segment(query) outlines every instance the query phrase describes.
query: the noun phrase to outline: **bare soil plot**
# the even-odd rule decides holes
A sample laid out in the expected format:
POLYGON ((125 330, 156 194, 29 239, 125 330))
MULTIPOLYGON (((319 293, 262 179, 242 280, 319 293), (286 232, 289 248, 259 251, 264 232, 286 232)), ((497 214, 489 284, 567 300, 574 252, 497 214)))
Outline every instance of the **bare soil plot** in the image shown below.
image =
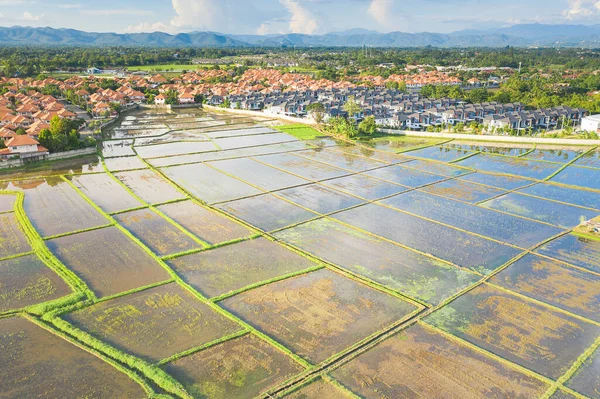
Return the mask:
POLYGON ((153 361, 157 361, 196 347, 241 330, 239 326, 200 301, 187 291, 175 283, 161 286, 96 304, 62 317, 75 326, 116 347, 137 356, 153 361))
POLYGON ((524 248, 528 248, 560 233, 565 230, 494 211, 465 203, 430 195, 419 191, 411 191, 381 201, 381 203, 396 209, 434 220, 475 233, 524 248))
POLYGON ((105 164, 109 171, 113 172, 116 171, 124 171, 136 169, 143 169, 148 167, 139 157, 135 156, 128 157, 106 158, 105 164))
POLYGON ((230 399, 242 399, 256 397, 265 391, 282 383, 289 378, 303 371, 302 367, 296 363, 292 359, 265 342, 251 335, 245 336, 231 340, 183 358, 169 364, 165 367, 166 371, 176 378, 195 398, 230 399))
POLYGON ((250 136, 223 138, 213 140, 218 147, 223 150, 247 147, 289 142, 298 141, 296 138, 285 133, 273 133, 273 134, 250 136))
POLYGON ((543 199, 519 194, 515 192, 504 195, 481 204, 481 206, 540 221, 564 228, 572 228, 577 226, 584 220, 588 220, 597 216, 599 212, 565 204, 559 203, 543 199))
POLYGON ((563 202, 584 207, 597 209, 600 214, 600 192, 582 190, 544 183, 540 183, 532 186, 521 189, 519 192, 536 196, 551 200, 563 202))
POLYGON ((49 268, 35 255, 28 255, 26 256, 0 261, 0 312, 19 309, 33 305, 56 299, 71 293, 71 289, 54 271, 49 268))
POLYGON ((488 274, 518 255, 521 251, 509 246, 503 245, 487 239, 473 235, 388 208, 373 204, 369 204, 361 207, 335 214, 333 218, 417 250, 483 274, 488 274))
POLYGON ((130 192, 109 176, 105 174, 96 174, 92 175, 83 175, 71 177, 72 183, 77 187, 100 208, 107 213, 111 213, 143 206, 144 204, 132 196, 130 192))
POLYGON ((528 254, 492 278, 491 282, 533 298, 558 307, 581 316, 600 322, 600 276, 563 265, 563 264, 536 255, 528 254))
POLYGON ((411 160, 411 158, 396 154, 385 151, 375 150, 368 146, 360 145, 354 146, 337 146, 330 148, 334 151, 339 153, 365 157, 377 161, 392 164, 407 162, 411 160))
POLYGON ((310 180, 317 181, 348 175, 352 172, 332 166, 297 156, 292 153, 283 153, 261 156, 256 158, 257 160, 305 178, 310 180))
POLYGON ((164 205, 157 207, 160 211, 205 242, 212 245, 245 237, 252 235, 252 231, 248 228, 218 213, 205 208, 191 201, 185 201, 164 205))
POLYGON ((228 298, 219 304, 225 308, 274 338, 300 356, 315 364, 349 347, 379 330, 401 319, 416 310, 415 306, 389 295, 327 270, 320 270, 308 274, 274 283, 228 298))
POLYGON ((600 327, 497 289, 484 284, 465 294, 431 315, 425 318, 426 322, 444 330, 508 360, 530 369, 555 380, 563 375, 582 353, 589 348, 600 334, 600 327))
POLYGON ((177 258, 168 262, 182 278, 206 297, 216 297, 242 288, 257 283, 317 266, 316 264, 304 257, 280 245, 265 238, 259 238, 221 247, 207 251, 177 258))
POLYGON ((500 156, 495 156, 477 155, 461 161, 457 164, 464 166, 483 171, 506 174, 535 179, 542 180, 551 175, 563 166, 559 164, 543 162, 524 159, 500 156))
POLYGON ((475 155, 476 152, 465 150, 461 148, 454 148, 446 146, 434 146, 403 153, 403 155, 411 157, 415 157, 435 160, 445 162, 450 162, 471 155, 475 155))
POLYGON ((290 399, 349 399, 349 396, 343 392, 343 391, 332 384, 327 382, 320 378, 297 390, 296 390, 285 396, 285 398, 290 399))
POLYGON ((140 170, 136 171, 127 171, 114 174, 121 181, 135 194, 144 201, 150 204, 154 204, 185 198, 185 195, 180 192, 156 172, 149 170, 140 170))
POLYGON ((594 353, 583 363, 573 376, 565 385, 570 388, 591 398, 596 399, 600 398, 600 349, 596 349, 594 353))
POLYGON ((228 160, 218 161, 209 163, 209 165, 222 172, 242 180, 247 183, 260 188, 266 191, 272 191, 301 185, 310 183, 309 181, 258 162, 247 158, 239 158, 228 160))
POLYGON ((169 279, 169 274, 151 256, 116 227, 109 227, 54 239, 46 242, 47 246, 62 263, 80 277, 98 297, 109 296, 169 279))
POLYGON ((25 192, 24 209, 36 230, 43 236, 49 236, 66 233, 82 229, 95 227, 108 224, 110 222, 72 188, 68 183, 59 178, 47 178, 49 179, 23 182, 18 187, 25 192))
POLYGON ((346 193, 368 200, 373 200, 392 195, 409 190, 409 188, 362 174, 354 174, 354 175, 323 181, 321 184, 346 193))
POLYGON ((0 213, 6 212, 13 211, 16 197, 13 195, 4 195, 0 194, 0 213))
POLYGON ((506 190, 513 190, 534 183, 534 181, 516 177, 501 175, 477 172, 467 175, 462 176, 458 179, 462 181, 467 181, 506 190))
POLYGON ((296 155, 324 163, 343 169, 355 172, 361 172, 385 166, 389 163, 368 158, 361 156, 357 156, 350 153, 341 153, 329 148, 312 150, 297 152, 296 155))
POLYGON ((294 245, 322 259, 342 267, 356 274, 364 276, 412 298, 436 305, 477 281, 480 277, 437 260, 406 249, 391 243, 352 229, 328 219, 320 219, 275 233, 277 238, 294 245))
POLYGON ((569 234, 551 241, 537 249, 536 252, 595 272, 600 273, 600 240, 596 240, 580 237, 575 235, 569 234))
POLYGON ((190 164, 165 168, 161 170, 177 184, 183 188, 192 195, 197 198, 208 203, 215 203, 260 194, 262 191, 243 182, 202 164, 190 164))
POLYGON ((383 342, 331 373, 338 381, 363 397, 401 398, 410 399, 418 397, 427 398, 469 399, 490 398, 502 399, 506 398, 523 399, 538 397, 549 387, 544 383, 480 353, 463 344, 456 342, 417 324, 383 342))
POLYGON ((282 197, 292 202, 317 213, 326 214, 344 209, 363 203, 363 200, 326 187, 318 184, 310 184, 310 185, 292 188, 276 192, 277 196, 282 197))
POLYGON ((455 179, 445 181, 424 187, 419 190, 426 192, 449 198, 471 203, 477 203, 489 199, 498 195, 502 194, 505 190, 495 188, 460 180, 455 179))
POLYGON ((143 146, 136 146, 135 149, 138 155, 145 159, 151 158, 185 154, 192 153, 198 153, 219 150, 211 141, 186 141, 184 142, 176 142, 143 146))
POLYGON ((407 168, 399 165, 397 166, 392 166, 378 169, 366 172, 364 175, 381 179, 397 184, 413 188, 441 181, 447 179, 447 177, 418 170, 407 168))
POLYGON ((270 194, 266 194, 249 198, 223 203, 216 207, 238 218, 263 231, 271 231, 295 224, 317 217, 317 214, 300 207, 270 194))
POLYGON ((104 157, 113 157, 134 156, 136 155, 132 148, 133 140, 112 140, 108 141, 104 141, 102 144, 102 153, 104 157))
POLYGON ((0 258, 2 258, 30 251, 31 247, 24 233, 21 229, 18 221, 14 213, 8 213, 4 214, 0 214, 0 258))
POLYGON ((594 169, 575 166, 569 166, 550 180, 551 182, 560 183, 573 186, 597 190, 600 190, 600 169, 594 169))
POLYGON ((3 397, 10 398, 85 398, 96 399, 105 398, 140 399, 148 397, 141 387, 127 376, 99 358, 24 319, 18 318, 0 319, 0 365, 0 391, 3 397))
POLYGON ((153 251, 157 255, 162 256, 185 251, 201 247, 202 246, 171 223, 153 211, 148 209, 141 210, 120 214, 115 216, 116 220, 153 251))
POLYGON ((460 166, 445 163, 437 162, 426 160, 414 160, 402 165, 408 168, 412 168, 423 171, 449 177, 455 177, 467 174, 474 172, 474 170, 460 166))

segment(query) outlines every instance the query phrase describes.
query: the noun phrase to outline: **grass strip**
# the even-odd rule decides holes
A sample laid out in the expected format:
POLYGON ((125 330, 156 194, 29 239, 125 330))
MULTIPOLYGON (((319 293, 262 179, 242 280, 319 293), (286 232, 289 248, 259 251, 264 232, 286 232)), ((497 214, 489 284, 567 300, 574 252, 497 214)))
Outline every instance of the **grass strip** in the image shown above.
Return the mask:
POLYGON ((0 258, 0 262, 7 260, 9 260, 26 256, 30 255, 35 254, 35 251, 30 251, 22 253, 7 256, 3 257, 0 258))
POLYGON ((582 153, 578 156, 574 158, 570 161, 565 164, 560 168, 549 176, 542 180, 547 181, 549 181, 550 180, 575 162, 589 153, 597 149, 599 147, 595 146, 582 153))
POLYGON ((82 229, 77 230, 70 232, 57 234, 55 235, 47 236, 43 237, 43 240, 46 241, 58 238, 65 237, 81 233, 89 232, 114 226, 114 223, 109 223, 107 224, 93 227, 82 229))

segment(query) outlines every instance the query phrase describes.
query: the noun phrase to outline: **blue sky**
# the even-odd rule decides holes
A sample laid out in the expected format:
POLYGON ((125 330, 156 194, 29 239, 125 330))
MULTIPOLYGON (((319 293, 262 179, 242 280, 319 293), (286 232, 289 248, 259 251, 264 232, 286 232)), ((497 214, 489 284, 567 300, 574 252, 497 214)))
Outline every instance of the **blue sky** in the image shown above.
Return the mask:
POLYGON ((94 0, 0 0, 0 26, 46 26, 104 32, 139 32, 162 31, 172 33, 200 30, 207 30, 226 33, 262 34, 273 33, 307 33, 316 34, 355 28, 361 28, 386 32, 393 31, 416 32, 448 32, 465 29, 488 29, 522 23, 579 24, 600 24, 600 0, 94 0))

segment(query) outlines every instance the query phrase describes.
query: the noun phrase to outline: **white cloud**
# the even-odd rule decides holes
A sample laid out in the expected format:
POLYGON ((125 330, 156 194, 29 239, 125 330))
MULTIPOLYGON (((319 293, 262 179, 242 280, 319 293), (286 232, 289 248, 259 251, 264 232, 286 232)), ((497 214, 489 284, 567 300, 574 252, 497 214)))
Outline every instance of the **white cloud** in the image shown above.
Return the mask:
POLYGON ((370 5, 368 9, 368 13, 380 24, 387 28, 391 28, 394 24, 393 9, 394 4, 394 0, 372 0, 370 5))
POLYGON ((131 25, 126 28, 126 33, 144 33, 161 32, 165 32, 169 33, 171 31, 171 27, 168 26, 161 22, 150 23, 146 22, 141 23, 136 25, 131 25))
POLYGON ((569 8, 563 11, 563 15, 567 20, 584 19, 594 17, 600 14, 600 1, 596 0, 569 0, 569 8))
POLYGON ((60 4, 57 4, 57 7, 61 9, 78 9, 82 7, 82 4, 74 3, 64 3, 60 4))
POLYGON ((95 10, 84 10, 80 12, 85 15, 102 16, 115 16, 119 15, 138 16, 150 15, 153 14, 152 11, 147 10, 129 9, 99 9, 95 10))
POLYGON ((315 16, 297 0, 280 0, 280 2, 288 11, 292 15, 289 24, 289 30, 293 33, 313 34, 320 30, 319 25, 315 16))
POLYGON ((171 20, 171 24, 176 27, 193 27, 202 29, 219 30, 223 30, 226 19, 226 11, 227 5, 225 1, 221 0, 172 0, 173 8, 177 15, 171 20))
POLYGON ((38 21, 42 19, 44 15, 42 14, 38 15, 34 15, 27 11, 25 11, 19 19, 25 21, 38 21))

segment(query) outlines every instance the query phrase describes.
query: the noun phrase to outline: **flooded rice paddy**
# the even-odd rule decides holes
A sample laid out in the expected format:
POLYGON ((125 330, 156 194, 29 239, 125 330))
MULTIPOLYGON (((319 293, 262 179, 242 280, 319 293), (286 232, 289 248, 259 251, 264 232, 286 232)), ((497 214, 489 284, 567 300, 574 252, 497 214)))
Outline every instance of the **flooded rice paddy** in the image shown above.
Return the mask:
POLYGON ((303 141, 276 129, 278 122, 264 118, 190 110, 174 112, 141 110, 125 115, 109 132, 97 155, 23 171, 5 170, 0 176, 0 397, 173 398, 503 398, 600 398, 600 238, 572 232, 581 221, 600 216, 600 152, 592 146, 562 147, 467 142, 401 137, 352 143, 327 137, 303 141))

